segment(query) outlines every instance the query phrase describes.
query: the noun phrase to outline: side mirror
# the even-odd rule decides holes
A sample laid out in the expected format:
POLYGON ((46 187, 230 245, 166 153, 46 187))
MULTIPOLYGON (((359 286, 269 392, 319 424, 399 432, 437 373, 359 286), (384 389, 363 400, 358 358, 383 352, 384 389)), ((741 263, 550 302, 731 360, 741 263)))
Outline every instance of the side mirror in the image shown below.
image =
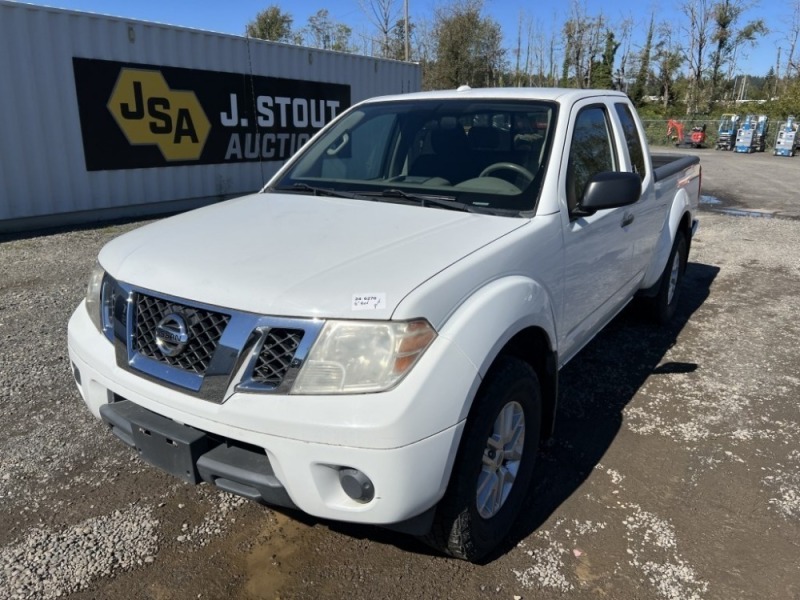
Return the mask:
POLYGON ((638 200, 641 194, 641 180, 639 174, 628 172, 601 172, 593 176, 587 185, 583 196, 575 213, 583 215, 592 214, 598 210, 615 208, 632 204, 638 200))

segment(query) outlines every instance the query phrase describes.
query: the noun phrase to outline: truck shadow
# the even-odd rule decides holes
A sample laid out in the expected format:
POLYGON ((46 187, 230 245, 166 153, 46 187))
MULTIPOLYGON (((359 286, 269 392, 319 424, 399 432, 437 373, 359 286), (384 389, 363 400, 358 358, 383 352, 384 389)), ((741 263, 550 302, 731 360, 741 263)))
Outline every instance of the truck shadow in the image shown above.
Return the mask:
MULTIPOLYGON (((693 372, 702 366, 692 363, 662 362, 664 356, 673 345, 689 320, 709 296, 711 286, 719 271, 719 267, 691 262, 687 269, 678 310, 671 324, 660 328, 649 320, 638 303, 632 303, 562 370, 555 432, 553 438, 541 449, 532 486, 520 517, 505 542, 483 562, 489 563, 511 550, 521 541, 536 531, 586 480, 612 444, 621 427, 624 409, 649 377, 655 375, 693 372)), ((375 527, 319 520, 293 511, 292 516, 310 525, 323 524, 332 530, 351 537, 368 539, 419 554, 438 554, 413 537, 375 527)))
POLYGON ((720 269, 716 266, 689 262, 677 312, 669 326, 659 327, 650 321, 639 303, 633 302, 561 371, 559 398, 554 437, 542 448, 529 497, 511 536, 489 561, 505 553, 540 527, 586 480, 607 451, 621 428, 625 408, 650 376, 674 373, 689 373, 703 367, 694 363, 661 362, 692 316, 708 298, 712 284, 720 269))

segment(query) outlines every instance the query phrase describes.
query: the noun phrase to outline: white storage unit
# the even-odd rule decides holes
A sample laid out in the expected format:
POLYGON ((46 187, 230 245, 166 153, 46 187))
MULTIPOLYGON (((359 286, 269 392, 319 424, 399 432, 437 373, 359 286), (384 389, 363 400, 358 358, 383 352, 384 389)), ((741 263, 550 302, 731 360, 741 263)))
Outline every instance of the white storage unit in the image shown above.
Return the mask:
POLYGON ((134 20, 30 5, 0 0, 0 83, 0 232, 179 210, 257 190, 301 143, 345 108, 367 97, 420 90, 421 74, 419 65, 314 49, 134 20))

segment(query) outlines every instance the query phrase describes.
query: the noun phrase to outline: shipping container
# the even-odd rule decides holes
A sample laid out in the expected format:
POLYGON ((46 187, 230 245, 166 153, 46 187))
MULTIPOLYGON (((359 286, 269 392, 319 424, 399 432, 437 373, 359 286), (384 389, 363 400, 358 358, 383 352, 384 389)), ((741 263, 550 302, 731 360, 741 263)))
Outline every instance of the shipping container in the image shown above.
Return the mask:
POLYGON ((323 125, 354 103, 373 96, 418 91, 421 83, 420 65, 278 43, 130 19, 30 5, 0 0, 0 82, 0 232, 12 231, 181 210, 258 190, 289 156, 323 125))

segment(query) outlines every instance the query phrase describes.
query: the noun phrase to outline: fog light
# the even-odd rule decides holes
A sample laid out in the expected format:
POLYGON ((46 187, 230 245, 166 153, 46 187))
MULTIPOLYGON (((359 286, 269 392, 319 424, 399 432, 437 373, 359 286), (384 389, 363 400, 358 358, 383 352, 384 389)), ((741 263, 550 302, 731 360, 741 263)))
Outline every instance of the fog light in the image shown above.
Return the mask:
POLYGON ((349 497, 359 502, 366 503, 370 502, 374 497, 374 486, 370 479, 362 472, 356 469, 350 468, 343 468, 339 470, 339 477, 342 488, 349 497))
POLYGON ((73 361, 72 365, 73 375, 73 376, 76 383, 79 387, 81 384, 81 376, 80 371, 73 361))

